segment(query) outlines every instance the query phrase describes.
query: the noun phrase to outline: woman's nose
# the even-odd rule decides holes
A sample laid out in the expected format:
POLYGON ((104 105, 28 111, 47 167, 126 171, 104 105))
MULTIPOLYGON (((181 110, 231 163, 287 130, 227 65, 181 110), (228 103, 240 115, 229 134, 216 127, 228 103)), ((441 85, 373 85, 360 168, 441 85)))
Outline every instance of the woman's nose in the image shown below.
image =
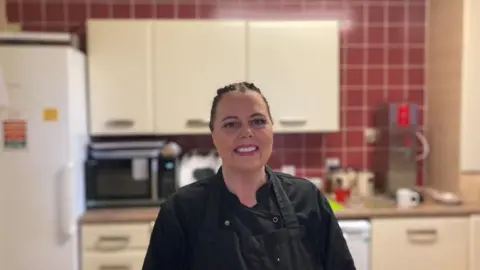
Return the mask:
POLYGON ((252 131, 250 127, 244 127, 246 128, 242 128, 241 133, 241 137, 244 138, 251 138, 253 135, 252 131))

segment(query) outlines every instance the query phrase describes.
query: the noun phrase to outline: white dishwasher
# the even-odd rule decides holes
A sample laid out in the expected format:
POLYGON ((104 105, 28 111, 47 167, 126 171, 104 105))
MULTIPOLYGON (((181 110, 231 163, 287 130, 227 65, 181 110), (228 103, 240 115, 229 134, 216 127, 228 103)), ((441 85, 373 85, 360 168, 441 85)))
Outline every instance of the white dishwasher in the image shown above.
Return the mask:
POLYGON ((339 224, 342 230, 348 246, 354 260, 356 268, 356 270, 370 270, 371 247, 371 225, 369 221, 365 220, 349 220, 347 221, 339 221, 339 224))

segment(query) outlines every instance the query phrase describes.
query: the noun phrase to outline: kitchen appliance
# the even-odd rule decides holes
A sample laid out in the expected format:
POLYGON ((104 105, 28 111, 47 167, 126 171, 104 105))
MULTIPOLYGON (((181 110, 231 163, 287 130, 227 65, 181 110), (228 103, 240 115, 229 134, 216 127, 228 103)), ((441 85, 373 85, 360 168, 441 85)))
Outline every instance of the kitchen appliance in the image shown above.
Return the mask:
POLYGON ((382 106, 375 112, 374 119, 374 124, 378 132, 378 138, 375 147, 372 164, 374 169, 377 188, 391 196, 395 196, 396 190, 400 188, 405 188, 412 189, 423 184, 420 179, 421 172, 419 162, 427 157, 429 153, 429 145, 426 139, 420 130, 419 117, 419 107, 415 104, 408 103, 406 104, 387 104, 382 106))
POLYGON ((86 102, 86 60, 84 54, 71 45, 74 39, 72 35, 52 33, 30 33, 26 32, 12 33, 2 32, 0 36, 0 63, 8 94, 8 105, 0 111, 0 269, 30 270, 34 269, 63 270, 75 270, 79 268, 78 233, 76 226, 79 217, 84 210, 83 164, 85 157, 85 147, 88 141, 86 102))
POLYGON ((339 225, 342 231, 355 264, 357 270, 370 270, 371 268, 371 225, 369 221, 363 220, 351 220, 349 221, 340 221, 339 225))
POLYGON ((158 206, 170 195, 176 191, 177 173, 176 156, 166 156, 161 152, 165 146, 165 141, 132 141, 130 142, 109 142, 91 143, 88 148, 88 159, 85 163, 86 198, 87 208, 119 207, 134 206, 158 206))
POLYGON ((192 152, 187 153, 182 157, 180 165, 180 171, 177 184, 177 187, 182 187, 189 184, 193 183, 199 180, 207 178, 216 174, 221 166, 222 162, 220 157, 217 154, 215 150, 210 150, 207 154, 202 154, 201 151, 195 150, 190 151, 192 152))

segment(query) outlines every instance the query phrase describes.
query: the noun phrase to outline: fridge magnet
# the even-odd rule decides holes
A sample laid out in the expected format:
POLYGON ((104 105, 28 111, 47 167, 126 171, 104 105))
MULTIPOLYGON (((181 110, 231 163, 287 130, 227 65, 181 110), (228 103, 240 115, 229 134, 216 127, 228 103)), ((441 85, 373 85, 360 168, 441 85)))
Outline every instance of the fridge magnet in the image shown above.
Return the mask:
POLYGON ((13 119, 9 120, 4 120, 2 124, 3 134, 3 149, 25 149, 27 146, 27 122, 24 120, 13 119))
POLYGON ((53 108, 45 108, 43 112, 43 117, 44 121, 48 122, 53 121, 57 121, 58 119, 58 113, 57 109, 53 108))

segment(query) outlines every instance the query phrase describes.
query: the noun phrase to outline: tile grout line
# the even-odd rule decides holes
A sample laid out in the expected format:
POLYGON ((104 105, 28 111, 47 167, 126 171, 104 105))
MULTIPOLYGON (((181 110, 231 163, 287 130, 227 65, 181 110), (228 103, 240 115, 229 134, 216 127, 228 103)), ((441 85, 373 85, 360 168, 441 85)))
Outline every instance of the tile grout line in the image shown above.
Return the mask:
MULTIPOLYGON (((292 152, 296 153, 304 151, 310 153, 321 153, 321 150, 317 149, 313 149, 300 150, 302 149, 297 147, 295 148, 275 147, 274 148, 273 152, 279 151, 291 153, 292 152)), ((349 152, 363 152, 364 150, 364 148, 360 146, 361 147, 351 147, 349 148, 349 152)), ((331 151, 338 152, 342 151, 343 148, 341 147, 332 147, 328 149, 331 151)), ((366 147, 367 149, 368 150, 373 148, 374 147, 366 147)), ((382 149, 382 147, 378 148, 378 149, 382 149)), ((376 147, 374 148, 376 149, 377 149, 376 147)))
MULTIPOLYGON (((345 166, 347 153, 347 117, 346 112, 342 111, 342 106, 346 106, 348 99, 347 92, 343 90, 341 86, 340 93, 341 100, 340 103, 340 119, 341 123, 340 127, 341 137, 341 156, 339 157, 340 163, 340 167, 345 166)), ((348 62, 348 47, 344 46, 340 43, 340 47, 341 59, 347 64, 348 62)), ((339 67, 342 77, 343 75, 343 82, 348 82, 348 73, 346 68, 342 68, 343 63, 339 63, 342 65, 339 67)), ((345 44, 348 44, 348 35, 343 40, 345 44)), ((326 153, 327 146, 325 150, 326 153)))
MULTIPOLYGON (((320 164, 320 167, 322 170, 326 168, 325 163, 326 165, 327 153, 327 133, 323 133, 319 136, 321 136, 321 156, 322 160, 320 164)), ((341 94, 341 88, 340 86, 339 92, 339 102, 340 104, 339 109, 341 106, 341 104, 344 104, 342 100, 340 100, 340 98, 345 96, 341 94)), ((322 1, 322 9, 326 8, 328 6, 327 5, 326 1, 322 1)), ((341 45, 339 41, 340 48, 339 49, 341 54, 343 54, 344 53, 341 45)), ((343 121, 341 119, 341 112, 339 112, 339 121, 343 121)), ((339 65, 340 72, 344 73, 339 65)), ((345 61, 346 57, 342 57, 343 61, 345 61)), ((341 76, 343 74, 339 73, 340 77, 341 76)), ((340 35, 342 34, 340 31, 340 35)), ((341 84, 341 83, 342 82, 338 83, 341 84)))
POLYGON ((47 14, 46 7, 47 3, 46 0, 41 0, 39 1, 40 9, 40 26, 43 32, 44 31, 46 30, 47 14))
POLYGON ((131 19, 135 19, 136 17, 136 9, 135 0, 129 0, 129 4, 128 2, 129 8, 129 16, 131 19))
POLYGON ((64 15, 65 13, 64 20, 65 24, 64 29, 64 31, 68 31, 69 33, 69 24, 70 20, 68 4, 68 0, 63 0, 64 6, 63 4, 64 10, 64 15))
POLYGON ((389 40, 389 6, 387 1, 387 4, 383 7, 384 23, 383 31, 384 35, 383 43, 384 51, 384 62, 383 77, 384 81, 383 88, 383 97, 384 101, 388 101, 389 76, 389 67, 390 69, 389 62, 389 51, 390 47, 388 42, 389 40))
POLYGON ((111 1, 108 1, 107 6, 108 4, 108 18, 112 19, 113 17, 113 0, 109 0, 111 1))
POLYGON ((23 16, 24 18, 23 13, 24 5, 23 0, 18 0, 18 18, 20 22, 23 22, 23 16))
MULTIPOLYGON (((301 152, 300 163, 302 164, 302 168, 305 168, 306 166, 307 156, 306 158, 307 152, 306 153, 307 145, 306 141, 307 137, 305 133, 304 133, 300 135, 301 143, 301 147, 302 151, 301 152)), ((283 6, 285 5, 285 1, 281 1, 280 5, 283 6)), ((261 8, 265 9, 265 0, 263 0, 263 7, 261 8)), ((304 1, 301 2, 304 3, 304 1)))
POLYGON ((407 45, 409 42, 410 29, 409 28, 411 25, 409 21, 410 17, 409 10, 409 5, 408 1, 405 1, 403 8, 404 8, 404 20, 406 25, 404 33, 404 56, 403 54, 404 65, 403 72, 404 78, 403 97, 405 103, 409 100, 409 72, 410 68, 409 61, 409 49, 407 45))
MULTIPOLYGON (((381 43, 377 43, 367 44, 355 43, 344 45, 343 46, 343 47, 354 48, 363 49, 367 47, 370 48, 376 48, 383 49, 385 45, 385 42, 381 43)), ((401 43, 388 43, 388 48, 395 48, 400 49, 405 47, 405 43, 403 42, 401 43)), ((409 48, 417 48, 419 49, 424 48, 424 45, 420 43, 411 43, 406 45, 409 48)), ((387 27, 394 27, 387 21, 386 20, 385 25, 387 27)), ((384 29, 385 36, 387 36, 388 30, 389 29, 384 29)))
MULTIPOLYGON (((90 17, 91 18, 92 1, 93 0, 85 0, 85 12, 86 16, 85 20, 87 21, 90 17)), ((85 35, 87 34, 86 23, 85 21, 85 35)))
POLYGON ((200 14, 201 16, 200 9, 200 0, 194 0, 193 4, 194 6, 194 18, 196 19, 200 19, 200 14))
MULTIPOLYGON (((363 65, 357 64, 350 65, 346 64, 347 65, 342 65, 346 68, 353 70, 357 70, 357 69, 361 70, 365 67, 363 65)), ((383 64, 370 64, 367 66, 371 69, 385 68, 385 65, 383 64)), ((403 64, 392 64, 387 66, 389 67, 387 68, 394 69, 396 68, 403 69, 405 65, 403 64)), ((424 65, 418 64, 414 64, 412 65, 408 65, 412 68, 421 69, 419 68, 424 68, 424 65)), ((408 46, 407 46, 402 47, 408 49, 408 46)), ((387 46, 386 48, 392 48, 387 46)))
MULTIPOLYGON (((367 49, 363 50, 364 64, 362 76, 363 76, 362 97, 362 127, 364 130, 367 126, 368 117, 368 113, 367 100, 369 87, 368 86, 369 60, 369 49, 367 46, 367 49)), ((362 160, 361 165, 362 169, 366 169, 367 163, 367 152, 366 154, 367 147, 365 141, 363 137, 362 150, 362 160)), ((364 33, 364 37, 367 44, 369 44, 369 22, 367 21, 363 29, 364 33)), ((369 8, 370 6, 367 1, 364 6, 363 13, 363 17, 368 20, 369 17, 369 8)))
MULTIPOLYGON (((423 26, 424 32, 424 50, 423 48, 424 55, 423 60, 425 67, 423 71, 424 88, 422 94, 423 105, 422 103, 423 110, 422 111, 423 115, 422 132, 426 132, 428 125, 427 126, 428 120, 428 100, 427 93, 428 89, 427 88, 426 71, 428 67, 427 57, 428 53, 427 51, 429 47, 427 37, 428 39, 428 34, 427 30, 429 25, 429 12, 431 1, 429 0, 425 0, 424 17, 424 28, 423 26)), ((422 182, 425 184, 428 177, 427 165, 428 166, 427 162, 423 162, 422 171, 422 182)))

